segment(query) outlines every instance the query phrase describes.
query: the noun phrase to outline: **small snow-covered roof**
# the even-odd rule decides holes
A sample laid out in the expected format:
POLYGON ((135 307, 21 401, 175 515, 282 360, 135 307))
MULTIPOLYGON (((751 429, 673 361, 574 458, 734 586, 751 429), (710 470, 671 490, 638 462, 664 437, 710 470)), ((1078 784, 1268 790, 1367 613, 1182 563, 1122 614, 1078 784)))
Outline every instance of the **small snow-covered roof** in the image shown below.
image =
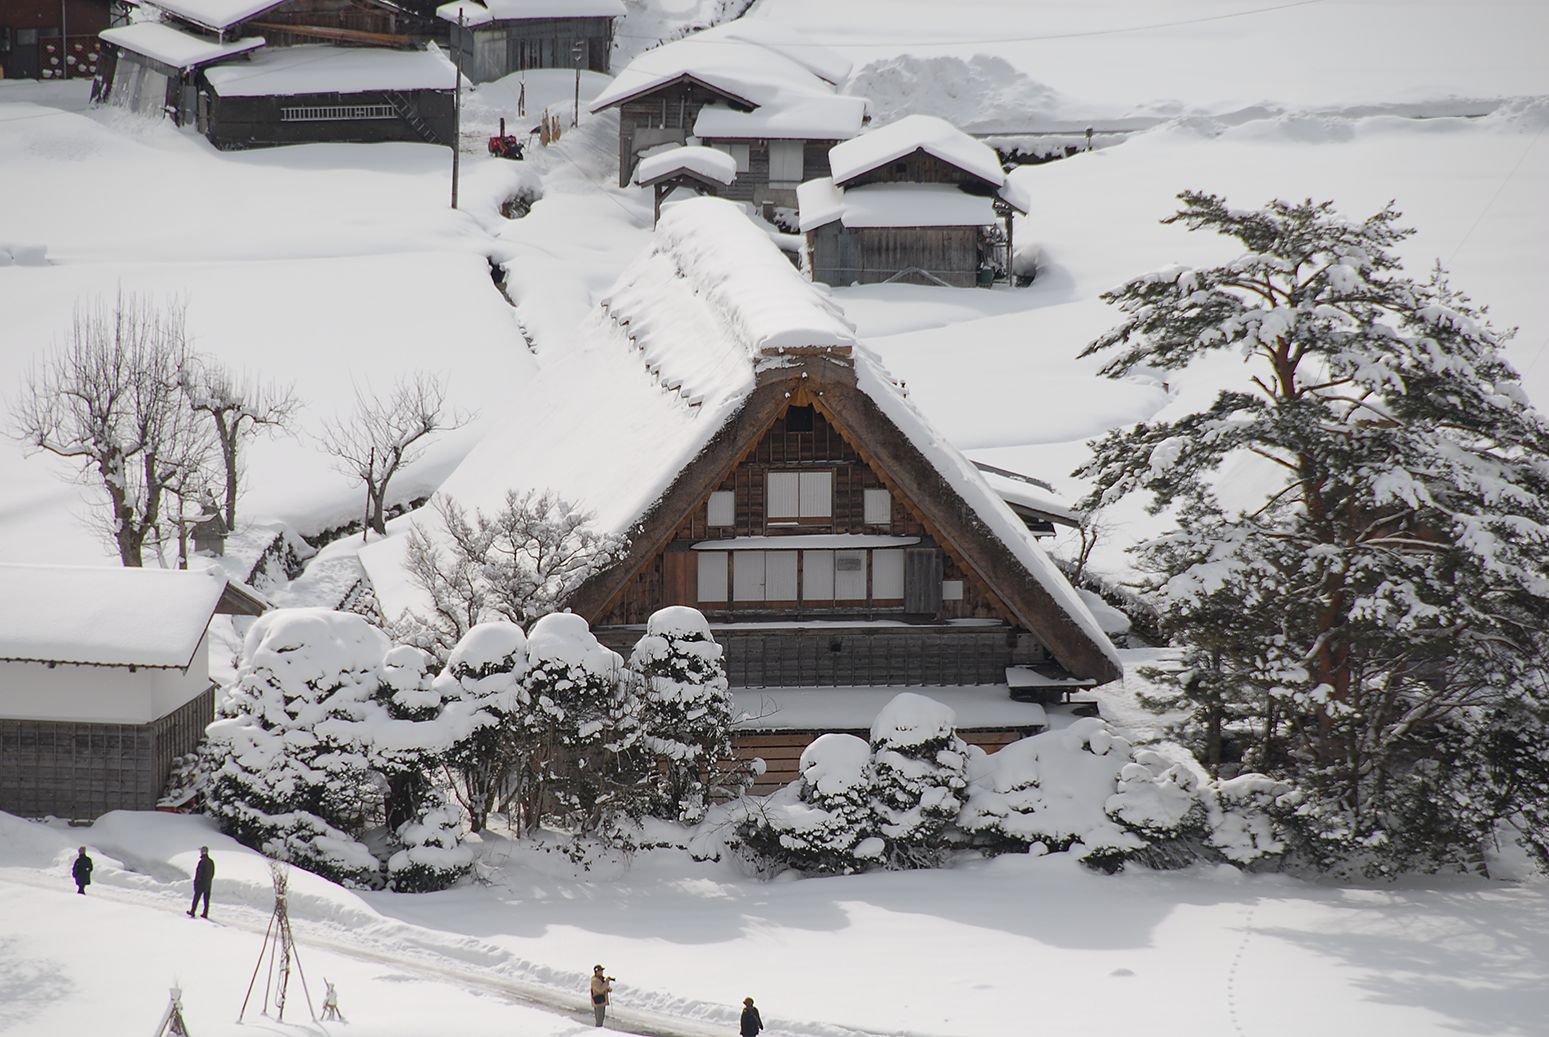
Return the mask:
POLYGON ((923 151, 997 187, 1005 183, 1005 174, 993 149, 936 116, 910 115, 834 146, 830 151, 830 165, 835 182, 842 186, 858 176, 917 151, 923 151))
POLYGON ((147 3, 181 19, 214 30, 219 31, 280 6, 288 0, 146 0, 147 3))
POLYGON ((222 96, 263 96, 332 93, 348 94, 384 90, 454 90, 457 74, 455 66, 436 50, 414 50, 310 45, 260 50, 250 63, 212 68, 205 75, 215 92, 222 96))
POLYGON ((224 43, 181 31, 166 23, 148 21, 102 30, 98 36, 105 42, 181 70, 187 70, 249 52, 265 45, 264 37, 248 37, 224 43))
POLYGON ((635 182, 641 186, 648 186, 681 172, 690 172, 725 185, 733 183, 737 172, 735 158, 726 152, 703 146, 683 146, 664 149, 641 159, 635 173, 635 182))
POLYGON ((841 95, 805 97, 791 103, 765 105, 751 112, 740 111, 724 105, 708 105, 701 109, 693 128, 695 136, 708 139, 755 139, 846 140, 860 132, 867 114, 867 101, 863 98, 841 95))
POLYGON ((595 113, 689 77, 735 101, 756 107, 777 103, 783 106, 816 96, 834 96, 836 83, 813 69, 818 68, 831 72, 841 62, 847 70, 850 64, 842 58, 822 56, 823 48, 796 48, 794 38, 784 37, 779 50, 757 39, 741 27, 724 26, 710 29, 643 52, 627 65, 593 101, 590 109, 595 113))
POLYGON ((0 660, 68 663, 157 668, 183 668, 190 663, 227 588, 227 577, 217 570, 168 570, 112 567, 0 564, 0 660))
POLYGON ((988 226, 998 219, 992 198, 969 194, 950 184, 881 183, 846 189, 837 187, 830 178, 822 178, 798 186, 799 229, 804 233, 838 219, 848 228, 898 227, 988 226))
POLYGON ((622 17, 627 11, 621 0, 483 0, 483 4, 470 0, 458 0, 436 8, 437 16, 455 24, 458 20, 458 9, 464 10, 464 25, 485 24, 494 21, 513 21, 556 18, 622 17))

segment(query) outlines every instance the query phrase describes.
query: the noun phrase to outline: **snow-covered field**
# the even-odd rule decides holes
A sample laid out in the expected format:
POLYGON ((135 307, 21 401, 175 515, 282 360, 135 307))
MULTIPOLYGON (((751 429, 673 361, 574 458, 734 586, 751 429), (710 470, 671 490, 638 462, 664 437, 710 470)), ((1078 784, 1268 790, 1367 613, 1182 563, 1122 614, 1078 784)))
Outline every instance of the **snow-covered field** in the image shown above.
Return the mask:
MULTIPOLYGON (((1040 273, 1031 288, 995 291, 878 287, 839 289, 835 297, 938 427, 979 459, 1048 479, 1073 499, 1086 438, 1118 424, 1195 405, 1235 373, 1227 366, 1171 385, 1102 381, 1076 353, 1114 319, 1097 294, 1163 263, 1219 259, 1220 245, 1158 224, 1185 187, 1218 191, 1244 207, 1278 196, 1330 198, 1355 217, 1393 200, 1418 233, 1402 249, 1417 274, 1438 258, 1501 325, 1521 328, 1509 351, 1539 406, 1549 406, 1549 328, 1540 285, 1549 270, 1549 7, 1539 0, 1198 0, 1077 3, 759 0, 749 17, 797 29, 848 54, 880 115, 929 110, 984 131, 1146 127, 1093 153, 1016 172, 1037 203, 1015 238, 1040 273)), ((1544 884, 1457 879, 1364 889, 1217 872, 1099 878, 1061 860, 1006 857, 944 871, 763 884, 725 865, 647 854, 629 869, 574 878, 555 861, 490 838, 487 884, 429 896, 356 895, 298 875, 295 910, 308 976, 336 981, 352 1034, 573 1034, 589 1028, 578 991, 596 960, 618 976, 620 1025, 689 1034, 730 1033, 742 996, 757 997, 774 1034, 981 1037, 994 1033, 1304 1035, 1309 1033, 1540 1034, 1549 1011, 1549 901, 1544 884)), ((298 436, 254 444, 243 515, 311 532, 353 516, 359 497, 310 436, 360 385, 383 386, 417 368, 446 374, 454 404, 479 413, 399 485, 402 497, 433 487, 501 416, 507 388, 565 350, 573 327, 649 237, 650 200, 615 183, 616 121, 588 115, 569 130, 572 75, 529 76, 527 118, 516 119, 513 83, 487 84, 468 102, 467 150, 503 115, 524 131, 545 106, 565 117, 564 139, 516 164, 464 153, 461 213, 449 209, 447 152, 421 145, 317 146, 222 154, 194 134, 85 106, 85 84, 0 83, 0 242, 46 245, 47 265, 0 266, 0 418, 6 417, 29 363, 64 332, 77 300, 122 289, 185 298, 197 346, 241 369, 293 382, 306 406, 298 436), (524 185, 543 196, 525 219, 502 220, 497 206, 524 185), (489 256, 508 269, 511 306, 489 280, 489 256)), ((25 1035, 150 1031, 177 980, 195 1034, 323 1032, 234 1022, 269 909, 262 863, 195 819, 116 814, 89 830, 43 829, 0 817, 0 1031, 25 1035), (200 842, 217 853, 216 927, 182 917, 188 873, 200 842), (92 896, 74 897, 65 870, 80 841, 99 859, 92 896)), ((96 561, 109 558, 65 469, 0 439, 0 561, 96 561)), ((719 7, 710 0, 632 0, 620 44, 634 51, 719 7)), ((1098 564, 1122 573, 1122 547, 1155 527, 1134 508, 1119 515, 1098 564)), ((349 564, 343 543, 326 553, 330 564, 349 564)))
MULTIPOLYGON (((278 1026, 249 1012, 245 1026, 235 1024, 273 903, 262 859, 215 833, 203 819, 118 813, 85 830, 45 829, 0 816, 0 1031, 20 1037, 152 1031, 173 982, 181 983, 189 1025, 199 1035, 350 1032, 358 1037, 434 1033, 568 1035, 590 1030, 581 989, 593 963, 618 977, 612 1025, 631 1032, 730 1034, 743 996, 756 998, 772 1035, 968 1037, 1003 1034, 1301 1037, 1309 1033, 1534 1035, 1543 1032, 1542 962, 1549 956, 1549 904, 1540 887, 1457 879, 1370 888, 1326 887, 1226 870, 1102 877, 1062 857, 1007 856, 946 871, 761 883, 728 864, 696 864, 664 852, 574 879, 563 862, 489 838, 486 883, 433 895, 355 894, 293 872, 290 905, 305 974, 316 999, 324 977, 336 983, 348 1025, 278 1026), (183 916, 199 844, 208 844, 217 862, 211 924, 183 916), (97 859, 96 879, 85 898, 74 895, 68 864, 83 841, 97 859)), ((306 1021, 305 1002, 293 986, 287 1023, 306 1021)))

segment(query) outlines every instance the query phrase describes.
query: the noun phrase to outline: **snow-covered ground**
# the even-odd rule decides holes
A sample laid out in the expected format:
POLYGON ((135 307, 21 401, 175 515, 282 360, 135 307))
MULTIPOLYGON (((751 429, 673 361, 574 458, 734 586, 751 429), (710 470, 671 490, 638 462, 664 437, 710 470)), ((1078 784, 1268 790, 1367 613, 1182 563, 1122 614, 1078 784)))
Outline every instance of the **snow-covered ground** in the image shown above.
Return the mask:
MULTIPOLYGON (((618 1029, 697 1036, 730 1033, 743 996, 756 998, 773 1037, 982 1037, 999 1034, 1303 1037, 1310 1032, 1521 1037, 1541 1033, 1546 1003, 1541 964, 1549 955, 1549 902, 1542 887, 1452 878, 1376 888, 1328 887, 1225 869, 1099 876, 1064 858, 1011 855, 945 870, 764 883, 728 863, 695 864, 675 852, 644 855, 629 869, 600 867, 577 879, 567 862, 488 837, 485 882, 435 895, 357 894, 293 872, 290 911, 314 1000, 325 977, 337 985, 350 1033, 360 1037, 433 1033, 571 1035, 590 1030, 582 990, 592 964, 602 962, 618 980, 611 1023, 618 1029)), ((264 862, 195 818, 116 812, 86 830, 43 828, 0 815, 0 1030, 19 1037, 152 1031, 173 982, 181 984, 189 1024, 197 1035, 347 1032, 326 1024, 280 1026, 252 1014, 235 1024, 273 903, 264 862), (217 860, 211 923, 185 918, 191 870, 202 843, 217 860), (96 859, 96 877, 86 897, 76 896, 67 875, 75 846, 85 843, 96 859)), ((305 1002, 293 985, 287 1023, 306 1023, 305 1002)))
MULTIPOLYGON (((1501 325, 1521 328, 1509 351, 1539 406, 1549 406, 1549 319, 1540 300, 1549 257, 1549 7, 1538 0, 1225 0, 942 3, 938 0, 760 0, 749 15, 841 49, 858 66, 850 91, 871 93, 878 117, 925 110, 982 131, 1139 128, 1092 154, 1016 172, 1036 204, 1015 237, 1040 274, 1029 289, 847 288, 834 295, 938 428, 978 459, 1047 479, 1072 499, 1086 438, 1116 425, 1193 406, 1237 373, 1229 363, 1170 385, 1103 381, 1076 353, 1114 320, 1098 293, 1164 263, 1219 259, 1222 246, 1158 224, 1183 188, 1214 190, 1247 207, 1277 196, 1330 198, 1355 217, 1393 200, 1417 233, 1402 249, 1416 274, 1438 258, 1501 325)), ((975 1037, 1004 1032, 1286 1035, 1314 1033, 1539 1034, 1548 1011, 1549 899, 1542 884, 1455 879, 1364 889, 1216 871, 1100 878, 1062 860, 1007 857, 941 871, 762 884, 725 863, 696 865, 668 853, 576 879, 551 858, 489 839, 487 884, 421 897, 352 894, 298 875, 294 904, 308 975, 336 981, 352 1034, 580 1033, 581 983, 596 960, 618 976, 620 1025, 697 1035, 730 1032, 742 996, 757 997, 774 1034, 975 1037), (567 1007, 547 1015, 521 999, 567 1007)), ((253 444, 244 516, 309 532, 353 516, 360 495, 321 455, 311 434, 362 386, 425 367, 448 376, 452 401, 480 419, 442 441, 398 488, 405 497, 434 486, 499 417, 509 386, 564 352, 573 328, 650 236, 650 197, 616 185, 616 117, 570 117, 573 74, 530 74, 527 117, 518 118, 512 80, 481 86, 466 107, 461 213, 449 209, 447 151, 422 145, 313 146, 223 154, 192 133, 85 106, 85 84, 0 83, 0 242, 45 245, 47 265, 0 266, 0 418, 6 418, 27 366, 65 331, 77 300, 121 288, 185 298, 197 345, 240 369, 294 382, 305 405, 299 436, 253 444), (562 119, 563 140, 517 164, 485 158, 481 143, 502 114, 523 133, 546 107, 562 119), (542 194, 526 218, 502 220, 498 205, 520 189, 542 194), (489 280, 489 256, 508 269, 511 306, 489 280)), ((25 1035, 150 1030, 177 980, 196 1034, 230 1034, 269 910, 262 863, 194 819, 117 814, 89 830, 40 829, 0 817, 0 1030, 25 1035), (217 853, 216 927, 182 917, 188 873, 200 842, 217 853), (64 874, 78 842, 93 846, 100 870, 91 897, 75 897, 64 874)), ((109 559, 63 466, 0 439, 0 560, 85 562, 109 559)), ((725 10, 725 0, 634 0, 619 37, 625 55, 725 10)), ((340 542, 282 600, 323 600, 352 582, 350 546, 340 542)), ((1097 565, 1122 575, 1122 547, 1156 528, 1133 507, 1114 516, 1097 565)), ((1122 693, 1104 705, 1116 723, 1146 723, 1122 693)), ((582 103, 606 81, 584 76, 582 103)))

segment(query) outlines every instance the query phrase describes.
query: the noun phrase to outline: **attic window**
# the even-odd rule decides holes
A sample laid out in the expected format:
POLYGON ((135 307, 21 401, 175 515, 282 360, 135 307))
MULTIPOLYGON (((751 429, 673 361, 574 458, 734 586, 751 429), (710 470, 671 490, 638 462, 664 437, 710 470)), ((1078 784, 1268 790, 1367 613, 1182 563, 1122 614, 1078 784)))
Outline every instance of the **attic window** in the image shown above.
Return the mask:
POLYGON ((815 415, 815 408, 811 405, 804 406, 792 406, 787 409, 785 416, 785 432, 811 433, 814 429, 815 415))
POLYGON ((710 494, 707 509, 707 524, 712 527, 726 527, 735 525, 735 491, 715 491, 710 494))
POLYGON ((833 471, 809 472, 769 472, 767 477, 766 518, 769 523, 780 525, 827 524, 832 515, 833 471))

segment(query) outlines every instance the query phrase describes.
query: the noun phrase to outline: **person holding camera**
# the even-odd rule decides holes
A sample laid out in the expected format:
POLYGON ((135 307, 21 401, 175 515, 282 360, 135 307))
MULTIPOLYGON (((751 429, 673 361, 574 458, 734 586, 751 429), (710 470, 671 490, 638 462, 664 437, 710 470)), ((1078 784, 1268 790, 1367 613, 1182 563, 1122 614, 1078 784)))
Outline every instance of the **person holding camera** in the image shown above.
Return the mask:
POLYGON ((604 974, 604 965, 595 965, 590 984, 590 991, 596 1026, 601 1028, 603 1025, 614 978, 604 974))

